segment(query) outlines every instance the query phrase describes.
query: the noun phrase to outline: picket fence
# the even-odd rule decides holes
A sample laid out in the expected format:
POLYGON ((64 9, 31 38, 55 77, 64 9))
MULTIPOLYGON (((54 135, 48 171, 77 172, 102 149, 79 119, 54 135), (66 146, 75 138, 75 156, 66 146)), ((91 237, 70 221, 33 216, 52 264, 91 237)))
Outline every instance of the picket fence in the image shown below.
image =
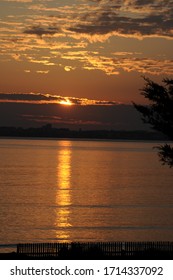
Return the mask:
POLYGON ((52 257, 57 258, 80 258, 78 257, 85 258, 94 258, 98 257, 99 258, 103 257, 108 258, 123 258, 136 257, 134 256, 140 257, 148 255, 149 256, 160 254, 171 257, 173 257, 173 242, 73 242, 69 243, 35 243, 17 244, 17 254, 21 254, 26 255, 31 257, 42 258, 52 257))

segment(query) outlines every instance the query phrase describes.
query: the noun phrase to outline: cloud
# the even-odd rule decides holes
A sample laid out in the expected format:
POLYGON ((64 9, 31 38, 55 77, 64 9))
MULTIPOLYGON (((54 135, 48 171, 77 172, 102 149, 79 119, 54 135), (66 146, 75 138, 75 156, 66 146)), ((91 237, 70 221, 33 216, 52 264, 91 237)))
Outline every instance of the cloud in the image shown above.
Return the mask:
POLYGON ((118 75, 122 70, 126 72, 131 72, 133 71, 141 73, 156 75, 164 74, 173 75, 173 66, 172 68, 173 61, 166 59, 165 60, 142 57, 140 53, 124 52, 116 52, 112 53, 109 57, 101 55, 96 52, 92 52, 82 51, 76 52, 70 51, 72 52, 67 52, 61 57, 66 60, 79 60, 82 64, 82 68, 89 70, 100 70, 109 75, 118 75))
POLYGON ((37 70, 36 73, 41 74, 48 74, 49 72, 49 70, 37 70))
POLYGON ((53 96, 40 94, 38 93, 39 94, 31 93, 0 93, 0 100, 3 101, 3 100, 8 101, 24 101, 22 102, 29 101, 33 102, 38 101, 50 101, 56 99, 53 96))
MULTIPOLYGON (((100 105, 104 106, 111 105, 118 105, 119 103, 115 101, 95 100, 88 99, 86 98, 66 97, 55 95, 48 94, 34 93, 0 93, 0 102, 13 102, 22 103, 41 104, 50 104, 79 105, 85 106, 86 105, 100 105)), ((41 71, 42 74, 45 71, 41 71)))
POLYGON ((172 18, 173 10, 173 1, 167 1, 154 0, 150 1, 128 0, 120 0, 115 2, 110 0, 108 1, 93 1, 97 7, 93 6, 88 6, 88 10, 86 7, 86 12, 79 17, 78 22, 72 26, 69 27, 69 31, 80 34, 87 35, 92 37, 96 35, 105 36, 103 35, 116 36, 122 36, 140 38, 149 36, 168 37, 173 38, 172 28, 173 24, 172 18))
POLYGON ((41 64, 48 66, 52 66, 56 64, 54 63, 49 61, 49 59, 44 59, 40 60, 30 57, 28 57, 26 56, 30 62, 34 63, 41 64))
POLYGON ((46 35, 53 35, 59 32, 59 29, 57 27, 51 26, 46 27, 36 26, 31 26, 31 27, 25 30, 24 33, 27 34, 34 34, 39 36, 46 35))
MULTIPOLYGON (((48 116, 42 115, 35 115, 31 114, 29 115, 24 114, 20 116, 22 117, 20 118, 30 121, 38 123, 49 123, 65 125, 80 125, 84 126, 87 125, 93 126, 97 125, 98 126, 103 125, 103 122, 99 121, 91 120, 84 120, 76 118, 61 117, 57 115, 46 115, 48 116)), ((104 125, 108 125, 108 123, 104 123, 104 125)))
MULTIPOLYGON (((71 1, 65 0, 60 4, 54 1, 26 0, 14 0, 16 2, 26 2, 26 5, 21 5, 14 16, 14 6, 9 3, 3 4, 8 6, 9 12, 7 16, 3 15, 0 21, 1 25, 0 30, 0 58, 4 61, 12 60, 23 63, 38 64, 46 66, 47 71, 53 66, 59 67, 67 72, 83 69, 88 70, 98 70, 103 72, 107 75, 118 75, 122 72, 134 72, 156 75, 168 74, 172 75, 171 59, 170 44, 173 37, 173 0, 153 0, 149 1, 139 0, 74 0, 72 4, 71 1), (153 45, 149 50, 146 46, 146 40, 138 42, 132 40, 128 42, 129 38, 141 39, 146 38, 155 38, 154 45, 158 37, 162 37, 166 39, 162 48, 158 48, 153 45), (140 47, 140 53, 135 52, 135 48, 140 47), (123 42, 127 39, 127 45, 123 46, 123 42), (155 47, 156 51, 154 55, 152 50, 155 47), (122 40, 116 41, 120 36, 122 40)), ((3 1, 8 2, 13 0, 3 1)), ((28 68, 33 67, 29 65, 28 68)))
POLYGON ((66 66, 65 65, 64 70, 67 72, 71 71, 75 69, 75 67, 70 66, 66 66))
POLYGON ((10 55, 15 59, 13 60, 20 61, 21 61, 20 56, 20 54, 15 54, 17 53, 10 55))
MULTIPOLYGON (((169 38, 173 38, 172 28, 173 24, 172 20, 173 10, 173 0, 153 0, 149 1, 133 0, 117 0, 116 2, 111 0, 95 0, 89 1, 90 0, 80 1, 74 1, 74 5, 66 5, 66 1, 63 6, 50 6, 43 4, 32 5, 28 7, 34 11, 50 12, 53 13, 49 17, 55 24, 59 24, 64 33, 68 36, 83 35, 83 38, 88 38, 89 41, 96 40, 100 41, 102 40, 106 40, 111 36, 122 36, 139 38, 150 36, 155 36, 169 38)), ((32 29, 28 32, 35 32, 32 29)))
POLYGON ((3 0, 1 1, 8 2, 15 2, 26 3, 30 3, 34 1, 32 0, 3 0))

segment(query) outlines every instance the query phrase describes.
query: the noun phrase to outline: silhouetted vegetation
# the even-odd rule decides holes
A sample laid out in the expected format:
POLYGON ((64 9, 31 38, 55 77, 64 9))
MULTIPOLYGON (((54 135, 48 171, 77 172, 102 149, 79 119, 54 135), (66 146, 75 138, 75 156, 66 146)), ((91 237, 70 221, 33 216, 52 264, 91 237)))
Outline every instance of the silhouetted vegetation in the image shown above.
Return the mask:
MULTIPOLYGON (((162 133, 170 140, 173 140, 173 79, 164 79, 163 82, 164 85, 160 85, 154 82, 147 78, 144 78, 145 82, 145 87, 141 90, 141 94, 151 102, 148 106, 138 105, 133 103, 135 108, 142 114, 142 119, 145 123, 149 123, 153 129, 162 133)), ((173 148, 168 144, 164 144, 166 145, 161 145, 157 147, 159 150, 159 155, 160 159, 163 164, 167 164, 170 168, 173 166, 173 148)))
POLYGON ((104 130, 70 130, 67 128, 53 128, 51 124, 47 124, 39 128, 32 128, 10 127, 0 127, 0 136, 3 137, 34 137, 43 138, 41 137, 48 138, 64 138, 87 139, 104 139, 125 140, 165 140, 165 137, 160 133, 159 133, 152 131, 126 131, 104 130))

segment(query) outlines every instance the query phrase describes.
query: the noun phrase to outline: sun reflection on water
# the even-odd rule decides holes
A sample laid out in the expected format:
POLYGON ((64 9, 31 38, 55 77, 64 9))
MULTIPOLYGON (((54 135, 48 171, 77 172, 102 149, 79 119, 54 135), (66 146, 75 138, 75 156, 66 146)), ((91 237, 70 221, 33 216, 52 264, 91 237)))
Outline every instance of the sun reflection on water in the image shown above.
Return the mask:
POLYGON ((56 200, 57 210, 58 208, 56 215, 57 216, 56 223, 57 230, 56 235, 57 239, 62 240, 65 242, 70 242, 69 238, 70 240, 69 234, 67 230, 71 225, 70 220, 70 210, 69 206, 71 205, 71 193, 70 195, 71 189, 70 190, 71 186, 70 180, 71 176, 71 142, 69 141, 62 141, 60 150, 58 154, 57 165, 57 185, 56 200))

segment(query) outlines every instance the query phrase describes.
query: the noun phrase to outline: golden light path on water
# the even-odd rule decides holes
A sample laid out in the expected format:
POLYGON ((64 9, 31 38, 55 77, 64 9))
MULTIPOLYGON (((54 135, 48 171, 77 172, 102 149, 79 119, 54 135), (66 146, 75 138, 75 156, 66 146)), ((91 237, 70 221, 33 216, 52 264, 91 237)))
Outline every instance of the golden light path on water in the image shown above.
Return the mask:
POLYGON ((57 207, 56 218, 56 223, 55 225, 57 229, 56 234, 56 238, 65 242, 70 242, 69 238, 69 234, 65 231, 66 228, 71 226, 69 214, 70 214, 70 210, 69 207, 71 204, 71 193, 70 195, 71 189, 70 191, 71 186, 70 182, 71 172, 71 142, 67 141, 61 141, 62 147, 58 154, 57 163, 57 182, 56 203, 57 207))

